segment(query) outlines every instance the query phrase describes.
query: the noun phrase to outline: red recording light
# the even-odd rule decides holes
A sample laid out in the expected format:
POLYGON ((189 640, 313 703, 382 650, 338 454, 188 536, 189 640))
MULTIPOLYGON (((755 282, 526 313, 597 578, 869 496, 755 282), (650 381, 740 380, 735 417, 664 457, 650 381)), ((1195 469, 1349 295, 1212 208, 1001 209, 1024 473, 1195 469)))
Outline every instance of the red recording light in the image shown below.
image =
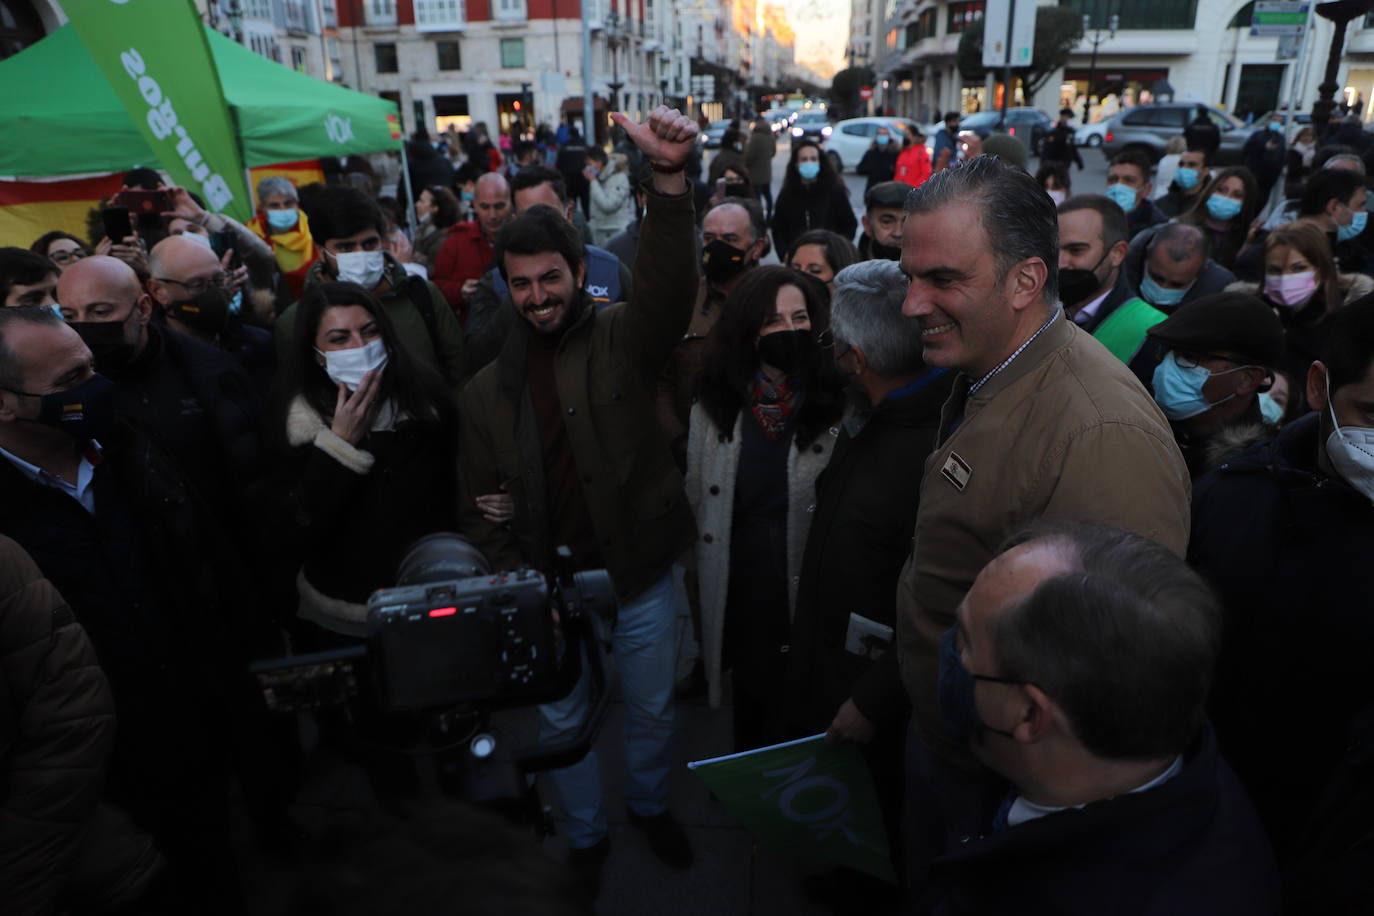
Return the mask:
POLYGON ((1113 135, 1110 133, 1106 133, 1104 137, 1105 142, 1111 143, 1113 139, 1113 135))
POLYGON ((517 99, 513 104, 513 109, 516 111, 521 111, 522 107, 522 103, 517 99))
POLYGON ((444 617, 454 615, 457 611, 456 607, 448 607, 446 608, 440 608, 429 611, 428 616, 433 617, 444 617))
POLYGON ((1015 136, 1016 132, 1016 128, 1012 127, 1010 128, 1009 128, 1008 132, 1010 136, 1015 136))

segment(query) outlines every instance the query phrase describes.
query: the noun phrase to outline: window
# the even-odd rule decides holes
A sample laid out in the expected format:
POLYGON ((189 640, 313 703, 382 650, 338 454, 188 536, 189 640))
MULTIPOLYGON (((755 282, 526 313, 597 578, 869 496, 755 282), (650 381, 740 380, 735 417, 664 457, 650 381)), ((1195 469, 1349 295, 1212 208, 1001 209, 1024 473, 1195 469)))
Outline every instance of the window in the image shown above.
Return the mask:
POLYGON ((494 0, 492 6, 493 18, 500 20, 523 20, 527 18, 526 0, 494 0))
POLYGON ((271 0, 245 0, 240 4, 245 18, 272 21, 273 17, 271 0))
POLYGON ((291 46, 291 52, 292 68, 297 71, 303 73, 307 71, 307 64, 306 49, 299 46, 291 46))
POLYGON ((366 0, 366 25, 396 25, 396 7, 395 0, 366 0))
POLYGON ((917 41, 936 36, 938 21, 938 8, 932 7, 923 11, 919 16, 916 23, 916 37, 917 41))
POLYGON ((445 41, 436 41, 437 65, 439 70, 461 70, 461 60, 459 42, 455 40, 447 40, 445 41))
POLYGON ((961 2, 955 2, 948 4, 949 16, 947 32, 952 34, 961 32, 968 26, 983 19, 985 7, 985 0, 961 0, 961 2))
POLYGON ((397 46, 393 43, 379 43, 374 45, 375 67, 377 73, 397 73, 399 69, 398 65, 397 46))
POLYGON ((462 0, 415 0, 415 24, 418 31, 438 31, 459 29, 463 28, 465 11, 462 0))
POLYGON ((309 15, 304 0, 285 0, 285 9, 286 27, 291 30, 300 31, 309 31, 309 15))
POLYGON ((525 67, 525 51, 523 38, 502 38, 500 42, 501 66, 508 69, 525 67))
MULTIPOLYGON (((1120 0, 1114 12, 1119 16, 1119 29, 1193 29, 1196 16, 1197 0, 1120 0)), ((1098 0, 1060 0, 1060 5, 1091 16, 1090 26, 1106 25, 1105 15, 1098 0)))
POLYGON ((842 126, 841 132, 848 135, 867 137, 873 137, 876 133, 877 125, 871 122, 866 123, 850 124, 842 126))

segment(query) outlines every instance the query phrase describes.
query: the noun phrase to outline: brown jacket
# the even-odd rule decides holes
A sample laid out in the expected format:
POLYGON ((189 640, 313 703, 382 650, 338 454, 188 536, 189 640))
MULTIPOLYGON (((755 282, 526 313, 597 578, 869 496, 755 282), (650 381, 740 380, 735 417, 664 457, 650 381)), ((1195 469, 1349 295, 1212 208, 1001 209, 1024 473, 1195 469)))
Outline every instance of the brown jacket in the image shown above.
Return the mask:
POLYGON ((1031 522, 1046 519, 1081 520, 1118 526, 1155 540, 1181 555, 1186 551, 1190 515, 1190 478, 1167 421, 1135 376, 1104 347, 1062 315, 1015 360, 966 402, 963 421, 949 433, 971 382, 961 375, 942 413, 939 443, 925 464, 913 548, 898 584, 897 627, 900 666, 920 733, 932 749, 947 760, 971 766, 971 757, 940 734, 937 703, 938 649, 942 633, 954 624, 956 609, 982 567, 993 558, 1003 540, 1031 522))
MULTIPOLYGON (((653 583, 692 544, 696 531, 683 491, 683 482, 655 416, 656 381, 689 323, 696 287, 696 266, 692 242, 695 226, 691 194, 668 198, 649 189, 631 302, 619 302, 597 313, 588 303, 559 344, 555 371, 566 430, 584 489, 597 541, 622 603, 653 583)), ((460 397, 460 530, 484 552, 497 570, 526 564, 548 572, 553 549, 540 437, 524 373, 530 324, 518 320, 499 357, 475 376, 460 397), (515 500, 515 515, 508 527, 487 522, 473 502, 476 495, 496 493, 503 484, 515 500)))

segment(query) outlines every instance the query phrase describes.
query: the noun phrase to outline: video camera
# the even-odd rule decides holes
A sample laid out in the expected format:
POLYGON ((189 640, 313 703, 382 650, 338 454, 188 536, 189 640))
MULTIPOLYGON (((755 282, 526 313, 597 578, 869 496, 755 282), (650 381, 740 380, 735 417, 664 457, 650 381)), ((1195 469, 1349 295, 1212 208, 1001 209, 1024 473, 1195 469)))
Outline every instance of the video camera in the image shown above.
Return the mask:
MULTIPOLYGON (((366 646, 258 662, 250 670, 270 711, 293 712, 347 705, 368 692, 385 714, 429 714, 442 735, 465 734, 470 756, 484 761, 497 761, 513 772, 527 773, 568 765, 586 754, 604 715, 609 691, 597 621, 612 617, 617 606, 611 578, 603 569, 549 577, 529 568, 492 574, 485 557, 469 541, 453 533, 436 533, 417 540, 401 562, 396 586, 375 591, 368 601, 366 646), (491 711, 547 703, 567 695, 580 679, 585 656, 594 689, 589 716, 577 734, 561 744, 510 751, 499 744, 490 725, 491 711)), ((558 561, 567 566, 569 553, 561 547, 558 561)), ((490 795, 491 791, 469 791, 469 795, 490 795)))

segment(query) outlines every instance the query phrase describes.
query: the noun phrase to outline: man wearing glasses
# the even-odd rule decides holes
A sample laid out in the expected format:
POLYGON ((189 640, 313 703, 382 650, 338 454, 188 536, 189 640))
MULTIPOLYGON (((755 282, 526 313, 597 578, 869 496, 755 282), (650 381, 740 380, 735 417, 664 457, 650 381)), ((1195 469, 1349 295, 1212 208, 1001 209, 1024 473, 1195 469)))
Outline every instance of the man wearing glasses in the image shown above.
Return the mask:
POLYGON ((1150 329, 1147 336, 1167 352, 1153 374, 1153 395, 1171 426, 1190 472, 1195 479, 1209 467, 1208 454, 1234 432, 1254 430, 1263 422, 1273 422, 1277 417, 1265 416, 1260 400, 1261 393, 1267 391, 1274 379, 1273 367, 1281 360, 1285 339, 1281 322, 1269 306, 1256 297, 1240 293, 1219 293, 1185 304, 1164 321, 1150 329))

